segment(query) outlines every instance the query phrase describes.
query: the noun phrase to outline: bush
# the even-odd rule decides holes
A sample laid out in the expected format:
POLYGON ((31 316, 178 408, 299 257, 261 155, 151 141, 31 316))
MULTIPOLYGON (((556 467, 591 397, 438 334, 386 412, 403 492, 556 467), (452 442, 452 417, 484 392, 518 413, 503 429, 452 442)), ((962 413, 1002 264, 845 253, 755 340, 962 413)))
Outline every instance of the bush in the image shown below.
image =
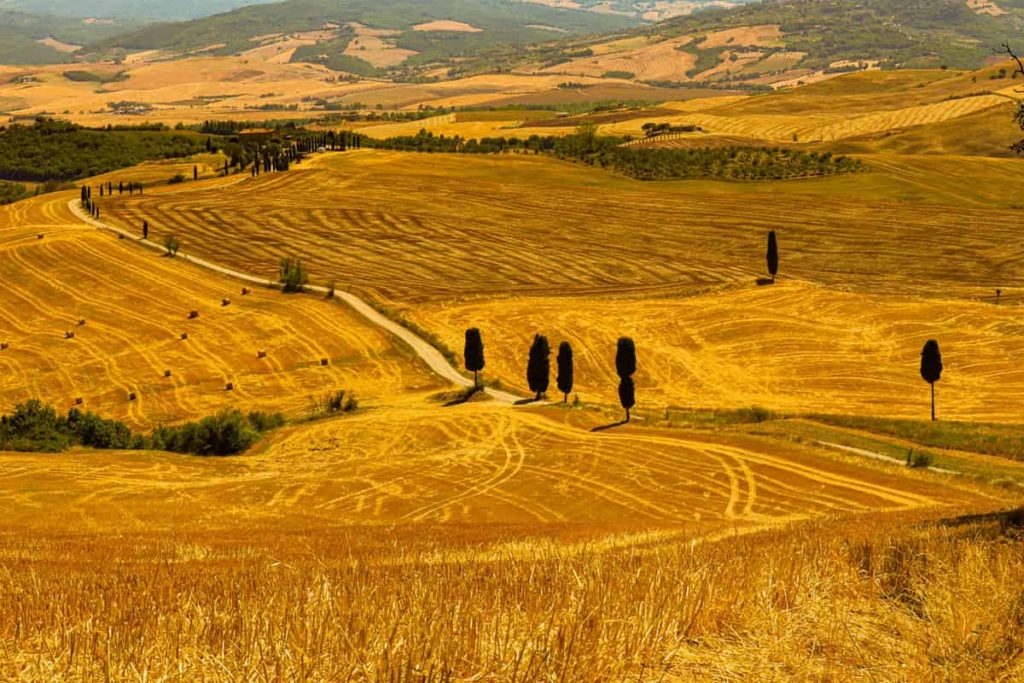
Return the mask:
POLYGON ((167 255, 172 258, 176 256, 180 248, 180 240, 174 235, 167 235, 164 240, 164 245, 167 255))
POLYGON ((358 401, 353 393, 342 390, 336 390, 320 396, 312 397, 308 411, 310 418, 316 418, 343 412, 353 412, 358 409, 358 401))
POLYGON ((177 184, 184 183, 186 179, 183 174, 177 174, 168 179, 168 184, 177 184))
POLYGON ((308 275, 300 259, 290 257, 280 260, 279 269, 280 281, 284 292, 288 293, 303 292, 306 284, 308 283, 308 275))
POLYGON ((916 451, 912 449, 909 449, 907 455, 907 466, 916 469, 922 469, 930 467, 933 461, 931 453, 916 451))
POLYGON ((237 454, 246 450, 259 440, 261 433, 285 424, 284 419, 280 414, 272 415, 260 412, 254 412, 245 417, 239 410, 224 410, 215 415, 174 427, 161 427, 155 430, 150 438, 154 449, 205 456, 223 456, 237 454))

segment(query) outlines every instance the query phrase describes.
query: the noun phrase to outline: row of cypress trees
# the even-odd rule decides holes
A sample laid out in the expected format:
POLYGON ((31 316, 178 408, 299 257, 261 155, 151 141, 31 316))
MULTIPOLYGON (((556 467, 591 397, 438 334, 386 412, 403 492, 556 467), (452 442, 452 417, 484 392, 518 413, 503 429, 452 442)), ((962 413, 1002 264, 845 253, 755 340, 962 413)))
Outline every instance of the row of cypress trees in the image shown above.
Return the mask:
MULTIPOLYGON (((617 373, 620 379, 619 390, 620 403, 626 412, 626 422, 630 421, 630 412, 635 404, 635 387, 632 377, 636 371, 637 365, 635 343, 631 338, 623 337, 618 340, 615 364, 617 373)), ((526 371, 528 385, 538 402, 546 393, 550 384, 550 362, 551 348, 546 335, 536 334, 529 352, 526 371)), ((482 336, 478 328, 470 328, 465 331, 464 364, 466 370, 474 373, 474 389, 480 389, 479 374, 486 365, 482 336)), ((574 386, 574 358, 572 346, 568 341, 561 341, 556 359, 557 369, 556 384, 565 404, 574 386)))

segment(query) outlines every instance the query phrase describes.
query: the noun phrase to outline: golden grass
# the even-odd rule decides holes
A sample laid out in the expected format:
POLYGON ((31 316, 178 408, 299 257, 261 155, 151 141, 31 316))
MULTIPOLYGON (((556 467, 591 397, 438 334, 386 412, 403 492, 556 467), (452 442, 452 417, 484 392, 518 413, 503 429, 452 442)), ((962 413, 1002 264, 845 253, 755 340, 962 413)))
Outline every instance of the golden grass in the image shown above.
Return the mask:
MULTIPOLYGON (((1017 361, 1024 352, 1018 323, 1019 307, 942 299, 898 299, 891 296, 841 292, 794 282, 781 282, 775 286, 729 289, 694 297, 654 299, 614 299, 531 297, 416 306, 404 313, 417 324, 438 334, 449 346, 459 349, 465 328, 480 327, 488 354, 485 376, 501 378, 505 386, 527 393, 525 370, 529 347, 535 332, 547 335, 554 349, 564 339, 574 345, 576 391, 583 400, 616 405, 618 380, 614 363, 617 337, 624 335, 635 338, 640 361, 636 378, 638 404, 646 407, 670 405, 703 408, 742 408, 754 405, 786 413, 827 413, 928 418, 929 390, 918 374, 920 349, 928 338, 941 340, 945 370, 937 390, 939 415, 944 419, 1019 422, 1024 414, 1024 374, 1017 361)), ((551 399, 562 398, 552 385, 551 399)))
POLYGON ((6 412, 17 402, 37 397, 65 411, 82 397, 83 407, 142 427, 205 416, 225 407, 282 411, 302 416, 312 396, 336 389, 348 389, 369 402, 412 388, 432 386, 436 381, 390 338, 339 303, 308 297, 289 297, 261 287, 242 297, 240 284, 117 240, 112 236, 76 226, 66 207, 69 195, 62 193, 5 207, 0 216, 0 272, 6 284, 0 295, 0 338, 11 345, 0 354, 0 411, 6 412), (320 367, 321 358, 331 359, 329 367, 320 367), (194 321, 187 318, 193 309, 200 314, 194 321), (74 339, 64 339, 66 331, 74 331, 74 339), (259 350, 267 351, 267 358, 257 358, 259 350))
MULTIPOLYGON (((299 170, 244 180, 217 193, 196 189, 150 191, 140 198, 116 198, 104 207, 104 216, 135 230, 146 218, 157 235, 176 231, 200 256, 270 278, 280 256, 292 253, 306 260, 314 276, 399 301, 439 301, 457 297, 508 295, 676 295, 725 286, 749 286, 764 273, 764 239, 769 229, 780 230, 783 277, 835 288, 888 295, 975 298, 993 295, 996 286, 1010 292, 1024 288, 1016 245, 1017 211, 962 203, 958 195, 927 188, 927 174, 907 181, 881 170, 856 176, 777 183, 641 183, 598 170, 531 155, 478 156, 426 155, 364 150, 307 162, 299 170)), ((971 172, 972 182, 989 188, 1002 207, 1020 185, 1019 160, 963 160, 958 173, 971 172)), ((935 167, 946 172, 956 166, 950 162, 935 167)), ((918 159, 926 170, 929 157, 918 159)))

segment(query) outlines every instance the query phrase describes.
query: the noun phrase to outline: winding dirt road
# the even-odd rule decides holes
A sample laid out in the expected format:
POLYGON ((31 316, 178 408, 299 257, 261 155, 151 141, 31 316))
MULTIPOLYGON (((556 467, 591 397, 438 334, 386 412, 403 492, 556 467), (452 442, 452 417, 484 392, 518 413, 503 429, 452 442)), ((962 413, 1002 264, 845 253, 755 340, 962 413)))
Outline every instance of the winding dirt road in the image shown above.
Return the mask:
MULTIPOLYGON (((343 301, 373 324, 389 332, 410 346, 431 371, 458 386, 469 387, 474 383, 450 364, 439 350, 414 332, 385 316, 354 294, 336 290, 335 297, 343 301)), ((96 219, 86 213, 77 198, 68 201, 68 209, 82 222, 95 228, 108 231, 158 252, 165 251, 162 246, 96 219)), ((277 288, 279 283, 225 267, 191 255, 179 253, 177 257, 210 271, 263 287, 277 288)), ((501 390, 486 387, 485 392, 492 398, 506 404, 515 405, 521 401, 521 397, 501 390)), ((327 294, 327 287, 308 285, 304 288, 310 293, 327 294)))

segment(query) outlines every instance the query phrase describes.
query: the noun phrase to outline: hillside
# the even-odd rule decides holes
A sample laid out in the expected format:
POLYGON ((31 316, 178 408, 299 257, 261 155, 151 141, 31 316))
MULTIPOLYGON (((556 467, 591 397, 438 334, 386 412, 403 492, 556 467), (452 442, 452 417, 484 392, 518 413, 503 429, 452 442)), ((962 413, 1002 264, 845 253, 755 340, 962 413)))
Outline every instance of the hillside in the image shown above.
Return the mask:
POLYGON ((384 4, 374 0, 353 0, 341 4, 327 0, 291 0, 281 3, 248 7, 215 16, 182 23, 154 25, 105 43, 100 49, 187 51, 202 50, 217 54, 234 54, 286 42, 293 61, 318 62, 338 70, 367 74, 386 69, 422 66, 504 46, 529 44, 564 34, 588 34, 621 29, 638 23, 631 18, 569 9, 562 9, 508 0, 398 0, 384 4))
POLYGON ((95 0, 85 3, 74 0, 0 0, 0 8, 43 13, 68 17, 89 18, 108 18, 154 20, 184 20, 210 15, 269 0, 175 0, 171 3, 160 0, 95 0))
POLYGON ((521 57, 517 68, 572 75, 600 76, 610 74, 648 82, 693 81, 767 88, 817 81, 837 73, 878 68, 946 67, 975 68, 983 66, 1001 42, 1024 38, 1024 1, 1012 0, 986 4, 952 0, 769 0, 725 9, 713 9, 635 30, 630 37, 607 40, 566 41, 555 50, 539 50, 525 61, 521 57))
POLYGON ((131 20, 117 19, 92 20, 32 13, 7 9, 7 5, 0 5, 0 64, 41 64, 71 62, 73 53, 82 45, 106 39, 137 27, 139 23, 131 20))

